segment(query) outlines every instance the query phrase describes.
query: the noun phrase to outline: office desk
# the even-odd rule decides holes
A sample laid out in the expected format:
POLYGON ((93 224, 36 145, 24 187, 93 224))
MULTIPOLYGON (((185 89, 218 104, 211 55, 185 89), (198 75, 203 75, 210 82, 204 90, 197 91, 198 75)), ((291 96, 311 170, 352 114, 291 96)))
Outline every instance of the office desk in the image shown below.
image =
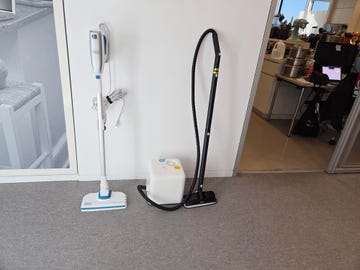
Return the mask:
MULTIPOLYGON (((289 128, 287 136, 291 136, 292 134, 297 115, 300 109, 302 99, 306 88, 312 88, 314 84, 302 78, 291 78, 280 74, 276 74, 277 80, 273 95, 271 100, 269 113, 268 115, 268 119, 266 120, 270 120, 275 102, 278 92, 279 86, 282 81, 284 81, 293 85, 297 87, 295 88, 300 90, 300 93, 298 98, 296 107, 292 117, 290 128, 289 128)), ((332 85, 328 85, 322 88, 328 89, 332 89, 336 86, 332 85)))

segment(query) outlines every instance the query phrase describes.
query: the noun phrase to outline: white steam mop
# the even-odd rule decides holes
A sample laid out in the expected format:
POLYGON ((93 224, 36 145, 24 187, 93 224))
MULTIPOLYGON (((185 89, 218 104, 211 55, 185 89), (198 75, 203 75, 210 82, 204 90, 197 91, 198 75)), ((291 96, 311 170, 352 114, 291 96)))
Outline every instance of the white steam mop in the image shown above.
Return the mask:
POLYGON ((90 48, 91 61, 97 83, 98 83, 97 104, 97 116, 98 120, 99 142, 100 164, 100 191, 96 193, 91 193, 84 196, 81 205, 81 211, 85 212, 90 211, 101 211, 108 210, 125 209, 127 205, 127 199, 125 194, 121 192, 114 192, 109 189, 108 182, 106 178, 105 148, 104 139, 105 124, 104 117, 105 117, 102 90, 102 80, 101 75, 103 71, 104 64, 108 62, 109 58, 109 43, 106 26, 101 23, 100 28, 101 31, 92 30, 89 32, 90 48))

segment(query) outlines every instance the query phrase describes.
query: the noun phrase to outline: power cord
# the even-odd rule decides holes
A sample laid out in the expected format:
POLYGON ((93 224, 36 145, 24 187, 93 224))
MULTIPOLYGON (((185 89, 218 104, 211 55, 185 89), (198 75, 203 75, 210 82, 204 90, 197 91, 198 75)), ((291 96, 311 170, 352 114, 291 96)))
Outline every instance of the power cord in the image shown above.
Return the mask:
POLYGON ((110 94, 105 97, 105 102, 104 102, 106 107, 110 106, 110 105, 118 100, 123 98, 126 94, 126 92, 121 89, 117 89, 113 91, 110 94))
POLYGON ((119 114, 118 118, 115 125, 116 128, 120 126, 120 122, 122 115, 124 111, 125 103, 125 99, 123 98, 121 98, 122 104, 121 110, 119 114))
MULTIPOLYGON (((111 105, 115 103, 116 101, 121 100, 123 101, 121 110, 118 117, 116 122, 115 127, 118 127, 120 124, 121 117, 123 113, 125 104, 125 100, 124 97, 125 97, 127 93, 123 90, 121 89, 117 89, 113 91, 108 95, 104 97, 106 98, 104 100, 103 98, 104 118, 105 123, 106 121, 106 111, 110 106, 111 105)), ((95 96, 92 101, 92 109, 96 111, 97 109, 97 100, 95 96)))

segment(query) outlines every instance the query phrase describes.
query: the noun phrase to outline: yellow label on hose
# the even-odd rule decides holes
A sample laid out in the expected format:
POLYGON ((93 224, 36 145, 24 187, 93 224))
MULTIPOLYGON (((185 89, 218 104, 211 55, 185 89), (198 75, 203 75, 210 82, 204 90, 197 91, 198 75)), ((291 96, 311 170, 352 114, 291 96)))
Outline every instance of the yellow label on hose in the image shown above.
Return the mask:
POLYGON ((213 70, 213 74, 219 74, 219 68, 214 68, 213 70))

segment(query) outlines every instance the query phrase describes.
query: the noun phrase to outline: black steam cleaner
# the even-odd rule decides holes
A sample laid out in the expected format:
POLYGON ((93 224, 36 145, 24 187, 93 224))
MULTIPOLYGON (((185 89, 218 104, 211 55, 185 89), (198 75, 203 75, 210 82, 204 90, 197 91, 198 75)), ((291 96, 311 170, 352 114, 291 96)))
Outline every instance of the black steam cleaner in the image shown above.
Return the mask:
POLYGON ((201 36, 197 44, 195 51, 192 65, 191 80, 191 97, 193 120, 194 128, 195 132, 197 153, 195 171, 191 186, 187 195, 185 195, 180 203, 170 206, 161 205, 152 200, 145 194, 146 186, 142 185, 138 185, 137 189, 140 194, 148 203, 157 208, 166 211, 173 211, 178 209, 183 206, 186 208, 194 208, 216 204, 217 200, 214 191, 204 191, 203 188, 207 157, 210 136, 213 113, 219 69, 221 53, 218 38, 216 31, 212 29, 207 29, 201 36), (215 56, 210 93, 205 130, 204 135, 202 154, 200 156, 200 144, 195 101, 195 74, 198 55, 201 45, 204 39, 208 34, 212 35, 215 56), (197 189, 194 193, 196 183, 198 183, 197 189))

